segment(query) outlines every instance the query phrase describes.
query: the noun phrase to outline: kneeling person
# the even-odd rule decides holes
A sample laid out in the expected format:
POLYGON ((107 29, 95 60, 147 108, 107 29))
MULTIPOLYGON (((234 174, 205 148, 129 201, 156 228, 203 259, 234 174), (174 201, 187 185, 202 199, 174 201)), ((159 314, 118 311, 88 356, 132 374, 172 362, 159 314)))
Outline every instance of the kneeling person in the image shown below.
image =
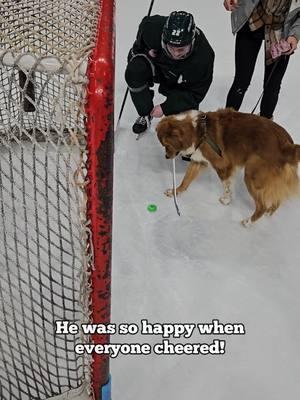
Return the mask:
POLYGON ((139 115, 132 128, 134 133, 139 134, 145 131, 150 125, 152 117, 159 118, 165 115, 170 115, 193 109, 198 109, 212 82, 213 73, 214 53, 203 32, 195 26, 194 19, 192 15, 184 11, 174 11, 167 17, 158 15, 144 17, 139 27, 136 39, 128 57, 128 63, 125 74, 125 78, 128 85, 133 103, 139 115), (151 88, 155 83, 159 83, 159 92, 167 98, 164 102, 154 106, 153 102, 154 92, 151 88))

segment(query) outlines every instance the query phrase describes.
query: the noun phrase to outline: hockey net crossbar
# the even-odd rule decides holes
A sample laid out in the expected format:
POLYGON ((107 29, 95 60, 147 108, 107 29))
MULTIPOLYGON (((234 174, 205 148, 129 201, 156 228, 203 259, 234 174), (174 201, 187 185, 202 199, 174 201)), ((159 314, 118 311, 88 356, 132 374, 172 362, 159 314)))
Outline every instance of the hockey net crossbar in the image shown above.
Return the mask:
MULTIPOLYGON (((90 159, 88 119, 88 87, 94 78, 89 76, 89 65, 95 54, 104 6, 112 10, 114 6, 114 0, 2 0, 0 6, 0 252, 0 400, 85 400, 98 398, 93 389, 95 373, 91 356, 77 355, 74 351, 76 344, 92 341, 79 330, 78 334, 55 334, 55 321, 63 320, 78 324, 92 322, 93 311, 91 274, 95 267, 93 235, 88 208, 90 202, 88 188, 90 159)), ((113 29, 106 34, 112 36, 113 29)))
POLYGON ((59 74, 67 74, 78 82, 80 76, 82 80, 86 76, 87 64, 87 55, 93 47, 90 46, 80 52, 75 53, 72 58, 62 60, 56 57, 51 56, 37 57, 32 54, 28 53, 15 54, 8 50, 0 51, 0 61, 1 65, 17 67, 26 71, 33 70, 47 73, 47 72, 59 74))

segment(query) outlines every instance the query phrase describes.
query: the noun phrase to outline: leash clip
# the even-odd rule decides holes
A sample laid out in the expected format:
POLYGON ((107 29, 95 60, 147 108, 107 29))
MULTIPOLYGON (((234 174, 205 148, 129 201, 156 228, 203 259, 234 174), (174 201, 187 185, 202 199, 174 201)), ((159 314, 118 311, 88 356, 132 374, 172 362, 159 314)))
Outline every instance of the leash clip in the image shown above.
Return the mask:
POLYGON ((205 123, 206 122, 206 118, 207 118, 205 113, 202 113, 200 116, 201 123, 205 123))

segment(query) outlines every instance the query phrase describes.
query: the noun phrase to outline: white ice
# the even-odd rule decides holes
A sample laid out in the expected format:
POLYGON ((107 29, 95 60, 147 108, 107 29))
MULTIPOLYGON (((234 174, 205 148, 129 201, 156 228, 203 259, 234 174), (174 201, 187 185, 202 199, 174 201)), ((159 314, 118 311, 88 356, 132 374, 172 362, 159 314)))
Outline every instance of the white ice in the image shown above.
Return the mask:
MULTIPOLYGON (((299 346, 300 312, 299 288, 300 278, 300 237, 299 228, 300 214, 299 199, 288 201, 270 218, 265 217, 249 229, 242 228, 240 220, 250 215, 254 206, 240 174, 236 182, 233 204, 225 207, 217 200, 223 189, 216 175, 211 169, 191 185, 189 191, 178 197, 181 217, 177 216, 173 201, 162 193, 172 185, 171 162, 164 159, 164 152, 156 137, 154 129, 137 142, 130 128, 137 115, 128 97, 120 128, 116 133, 115 147, 112 313, 112 321, 118 324, 123 322, 140 324, 141 318, 153 323, 178 322, 202 323, 217 319, 224 323, 244 323, 246 335, 219 335, 201 336, 195 332, 190 339, 179 339, 184 343, 211 343, 213 339, 226 340, 226 353, 222 355, 152 355, 144 356, 122 355, 111 361, 114 399, 133 400, 171 399, 208 400, 276 400, 300 398, 300 353, 299 346), (146 211, 149 203, 157 204, 157 210, 154 214, 146 211)), ((222 1, 163 1, 155 0, 153 14, 168 15, 171 11, 184 9, 193 13, 198 26, 204 31, 216 53, 214 80, 207 96, 200 106, 205 111, 222 108, 234 75, 234 38, 231 33, 229 13, 224 10, 222 1)), ((116 86, 116 114, 118 114, 126 86, 123 78, 127 53, 134 39, 139 21, 147 12, 150 0, 121 0, 117 4, 116 86)), ((300 143, 299 104, 299 77, 300 55, 298 50, 292 58, 282 85, 282 90, 274 120, 287 129, 296 142, 300 143)), ((263 57, 261 53, 254 77, 241 111, 251 112, 262 90, 263 57)), ((111 336, 111 342, 157 343, 161 341, 161 336, 143 336, 139 335, 111 336)), ((178 183, 184 173, 187 164, 179 159, 176 163, 178 183)))

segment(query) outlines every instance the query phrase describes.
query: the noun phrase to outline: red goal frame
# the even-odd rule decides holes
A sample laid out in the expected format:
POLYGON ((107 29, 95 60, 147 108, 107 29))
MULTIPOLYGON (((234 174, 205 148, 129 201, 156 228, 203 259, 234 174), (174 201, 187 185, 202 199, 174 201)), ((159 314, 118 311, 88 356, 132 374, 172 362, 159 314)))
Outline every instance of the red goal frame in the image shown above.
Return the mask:
MULTIPOLYGON (((91 268, 91 285, 92 289, 91 302, 92 306, 91 313, 92 323, 99 323, 106 324, 110 322, 111 297, 111 255, 112 231, 113 170, 114 126, 114 70, 115 38, 115 0, 100 0, 100 9, 96 44, 88 64, 88 85, 86 111, 87 115, 86 126, 88 135, 87 142, 88 159, 87 164, 87 176, 88 180, 87 189, 88 200, 87 217, 90 221, 91 235, 94 264, 91 268)), ((109 399, 110 395, 103 395, 102 389, 109 381, 109 356, 93 354, 92 381, 95 398, 100 400, 109 399)), ((109 335, 92 335, 93 343, 100 344, 109 343, 109 335)))

